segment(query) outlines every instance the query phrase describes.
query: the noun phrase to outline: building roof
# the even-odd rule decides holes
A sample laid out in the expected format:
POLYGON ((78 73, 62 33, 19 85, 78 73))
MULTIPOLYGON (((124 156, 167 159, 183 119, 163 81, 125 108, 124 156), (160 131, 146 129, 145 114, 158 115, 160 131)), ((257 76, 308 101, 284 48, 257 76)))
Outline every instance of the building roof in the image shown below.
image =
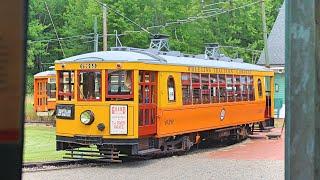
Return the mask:
POLYGON ((264 67, 252 64, 240 62, 230 62, 222 60, 224 57, 221 58, 221 60, 214 60, 204 59, 189 57, 181 57, 165 55, 157 54, 153 54, 149 52, 145 51, 103 51, 101 52, 95 52, 83 54, 56 61, 55 63, 61 63, 84 62, 120 62, 139 62, 151 64, 161 64, 172 65, 189 66, 208 67, 219 68, 240 69, 245 70, 268 71, 272 71, 264 67))
MULTIPOLYGON (((283 66, 285 63, 285 7, 284 2, 281 8, 280 7, 279 13, 272 29, 268 39, 269 60, 270 65, 273 66, 283 66)), ((265 61, 264 50, 261 54, 259 59, 257 63, 259 65, 265 65, 265 61)))

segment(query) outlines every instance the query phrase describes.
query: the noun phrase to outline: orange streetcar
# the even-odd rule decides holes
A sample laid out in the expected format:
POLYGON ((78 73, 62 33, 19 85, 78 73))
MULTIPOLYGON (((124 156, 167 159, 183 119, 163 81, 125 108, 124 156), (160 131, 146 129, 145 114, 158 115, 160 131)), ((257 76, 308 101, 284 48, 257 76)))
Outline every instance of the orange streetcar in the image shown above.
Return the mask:
POLYGON ((113 161, 117 160, 119 153, 135 156, 162 154, 189 150, 194 145, 204 140, 212 139, 231 138, 238 140, 245 139, 255 123, 262 127, 273 122, 273 72, 267 68, 242 62, 233 62, 231 58, 222 57, 214 60, 190 57, 169 55, 170 52, 153 51, 130 48, 122 48, 104 52, 95 52, 71 57, 55 62, 55 69, 57 73, 57 89, 56 132, 57 150, 70 150, 72 157, 85 157, 89 151, 77 148, 95 146, 99 151, 97 156, 113 161))
POLYGON ((41 72, 34 75, 34 110, 37 114, 40 117, 49 116, 53 116, 54 114, 56 103, 56 72, 54 71, 43 71, 45 72, 41 72))

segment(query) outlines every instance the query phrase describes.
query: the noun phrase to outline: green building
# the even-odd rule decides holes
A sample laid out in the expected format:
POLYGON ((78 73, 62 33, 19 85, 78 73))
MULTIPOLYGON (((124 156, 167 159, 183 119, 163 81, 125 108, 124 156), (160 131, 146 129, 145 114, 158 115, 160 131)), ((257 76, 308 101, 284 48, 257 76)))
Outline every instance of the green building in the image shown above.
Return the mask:
MULTIPOLYGON (((277 18, 271 31, 268 38, 268 46, 269 54, 270 68, 274 70, 275 74, 275 85, 274 83, 275 89, 275 117, 280 118, 284 118, 285 116, 285 60, 285 8, 284 3, 280 9, 279 8, 279 13, 277 18)), ((265 58, 262 52, 257 64, 260 65, 265 65, 265 58)))

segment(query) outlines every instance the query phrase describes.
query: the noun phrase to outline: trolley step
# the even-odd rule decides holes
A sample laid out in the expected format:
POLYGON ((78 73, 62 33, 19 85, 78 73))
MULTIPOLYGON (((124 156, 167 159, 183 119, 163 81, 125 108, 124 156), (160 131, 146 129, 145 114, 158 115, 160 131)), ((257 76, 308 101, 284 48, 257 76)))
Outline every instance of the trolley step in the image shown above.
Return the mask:
POLYGON ((98 161, 109 162, 123 162, 121 161, 123 160, 119 159, 120 151, 118 151, 115 149, 110 148, 107 148, 103 149, 98 150, 100 151, 95 150, 81 149, 69 149, 65 151, 68 151, 63 158, 66 159, 77 159, 90 160, 94 161, 94 160, 98 161))
POLYGON ((150 149, 142 150, 138 152, 138 155, 145 156, 143 155, 148 155, 154 153, 158 153, 162 150, 160 149, 152 148, 150 149))

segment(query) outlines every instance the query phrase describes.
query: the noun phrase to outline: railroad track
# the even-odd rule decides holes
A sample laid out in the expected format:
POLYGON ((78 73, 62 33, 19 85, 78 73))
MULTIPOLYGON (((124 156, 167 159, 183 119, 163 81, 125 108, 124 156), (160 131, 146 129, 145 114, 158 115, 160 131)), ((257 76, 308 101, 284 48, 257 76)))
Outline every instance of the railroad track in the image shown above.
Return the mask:
POLYGON ((60 160, 56 161, 40 162, 29 163, 25 163, 22 165, 23 171, 24 172, 43 171, 55 170, 62 169, 72 168, 81 167, 102 166, 110 164, 110 163, 101 161, 84 159, 85 160, 60 160))
MULTIPOLYGON (((77 159, 75 160, 60 160, 56 161, 40 162, 24 163, 22 167, 24 172, 45 171, 73 168, 82 167, 97 167, 106 166, 114 163, 112 163, 104 161, 100 161, 97 159, 77 159)), ((200 148, 194 148, 192 149, 188 152, 186 154, 202 153, 207 151, 211 151, 216 149, 220 149, 225 147, 229 147, 238 144, 244 143, 247 141, 246 140, 237 143, 233 143, 229 141, 227 141, 223 143, 214 143, 210 145, 202 145, 198 147, 200 148)), ((178 155, 182 155, 178 153, 171 153, 166 155, 153 157, 130 157, 122 156, 122 162, 125 163, 132 162, 136 162, 151 159, 155 159, 168 157, 178 155)))
MULTIPOLYGON (((97 159, 78 159, 74 160, 62 160, 43 162, 37 162, 25 163, 22 165, 23 171, 24 172, 44 171, 56 170, 61 169, 73 168, 82 167, 95 167, 106 166, 112 164, 117 164, 119 163, 114 163, 97 159)), ((142 158, 122 156, 122 161, 123 163, 130 162, 139 161, 149 159, 147 158, 142 158)))

